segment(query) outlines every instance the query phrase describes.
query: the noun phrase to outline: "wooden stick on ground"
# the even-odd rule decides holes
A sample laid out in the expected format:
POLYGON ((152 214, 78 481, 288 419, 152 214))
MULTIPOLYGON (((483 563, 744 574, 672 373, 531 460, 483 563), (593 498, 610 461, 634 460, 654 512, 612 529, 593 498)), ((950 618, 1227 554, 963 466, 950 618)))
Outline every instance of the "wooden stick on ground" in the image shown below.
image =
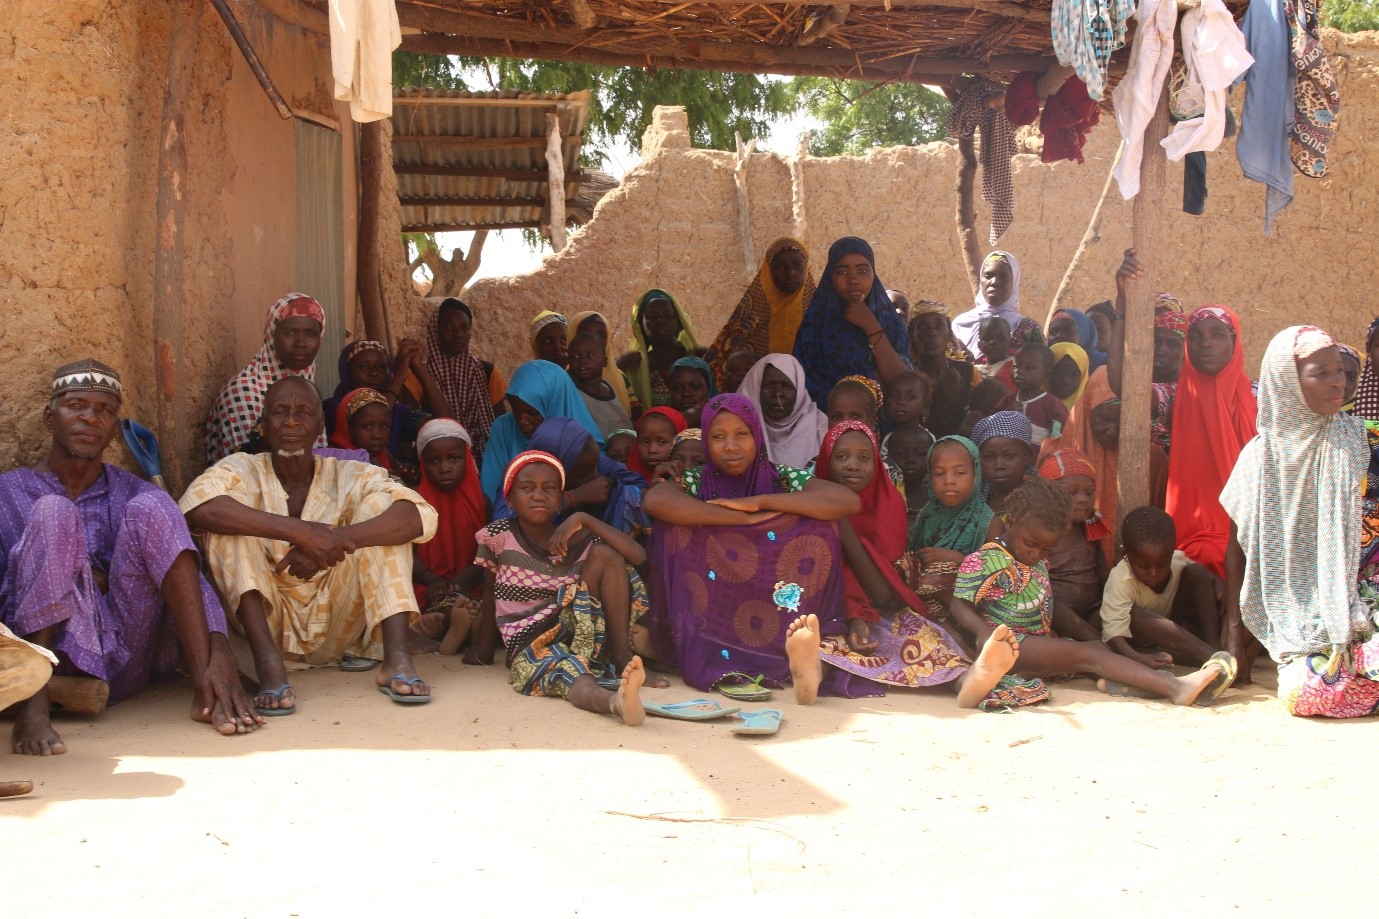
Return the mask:
POLYGON ((0 798, 15 797, 30 794, 33 789, 33 783, 29 780, 18 780, 14 781, 0 781, 0 798))
POLYGON ((52 703, 61 711, 69 714, 98 715, 104 712, 108 704, 110 691, 109 684, 102 680, 92 677, 58 676, 51 677, 47 686, 52 703))

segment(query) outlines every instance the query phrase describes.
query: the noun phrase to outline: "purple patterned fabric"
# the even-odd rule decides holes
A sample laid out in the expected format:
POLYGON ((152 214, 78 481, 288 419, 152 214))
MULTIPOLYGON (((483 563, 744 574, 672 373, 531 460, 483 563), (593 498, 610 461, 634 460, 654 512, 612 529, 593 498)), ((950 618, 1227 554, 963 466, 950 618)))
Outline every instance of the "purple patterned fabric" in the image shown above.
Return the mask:
POLYGON ((775 493, 780 476, 768 457, 767 444, 760 418, 754 405, 747 396, 735 393, 726 393, 712 397, 701 411, 701 428, 706 442, 711 437, 710 428, 718 413, 726 411, 742 419, 752 434, 757 446, 756 458, 741 476, 730 476, 717 469, 710 460, 702 467, 699 497, 706 501, 722 498, 738 498, 775 493))
MULTIPOLYGON (((178 664, 178 648, 170 619, 163 616, 162 581, 181 552, 197 552, 179 508, 165 492, 116 467, 104 465, 102 476, 73 502, 55 476, 23 467, 0 476, 0 620, 22 637, 58 625, 51 649, 60 657, 59 673, 82 673, 108 681, 112 703, 140 691, 153 673, 169 672, 178 664), (108 592, 103 594, 96 585, 92 570, 106 572, 108 592)), ((201 590, 209 631, 226 633, 225 613, 213 589, 203 576, 201 590)))
POLYGON ((784 643, 788 624, 800 615, 817 614, 823 636, 843 634, 842 567, 834 561, 841 557, 838 523, 781 514, 757 525, 688 527, 656 523, 648 549, 651 609, 650 628, 659 660, 679 667, 687 684, 707 692, 728 673, 741 672, 779 683, 790 677, 784 643), (797 612, 777 606, 773 596, 778 585, 797 584, 802 592, 797 612))

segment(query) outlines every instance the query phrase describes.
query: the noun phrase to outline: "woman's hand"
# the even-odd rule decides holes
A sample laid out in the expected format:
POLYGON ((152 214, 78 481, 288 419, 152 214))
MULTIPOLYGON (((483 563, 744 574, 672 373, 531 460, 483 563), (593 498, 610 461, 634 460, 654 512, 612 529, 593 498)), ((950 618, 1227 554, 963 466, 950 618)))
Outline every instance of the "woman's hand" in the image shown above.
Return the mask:
POLYGON ((880 323, 867 305, 864 297, 848 302, 843 317, 847 322, 857 327, 870 336, 881 330, 880 323))
POLYGON ((1126 297, 1130 281, 1140 279, 1144 273, 1144 269, 1137 260, 1135 248, 1127 248, 1124 254, 1124 258, 1115 275, 1118 294, 1126 297))
POLYGON ((943 562, 960 563, 964 557, 962 553, 953 550, 935 547, 917 549, 917 554, 926 566, 943 562))
POLYGON ((604 476, 597 476, 568 491, 576 507, 600 506, 607 503, 612 493, 612 480, 604 476))
POLYGON ((763 510, 760 496, 747 496, 739 498, 723 498, 714 499, 707 503, 750 514, 754 514, 763 510))
POLYGON ((868 655, 874 653, 879 645, 878 641, 871 637, 870 624, 865 620, 857 618, 849 620, 847 643, 853 651, 859 654, 868 655))

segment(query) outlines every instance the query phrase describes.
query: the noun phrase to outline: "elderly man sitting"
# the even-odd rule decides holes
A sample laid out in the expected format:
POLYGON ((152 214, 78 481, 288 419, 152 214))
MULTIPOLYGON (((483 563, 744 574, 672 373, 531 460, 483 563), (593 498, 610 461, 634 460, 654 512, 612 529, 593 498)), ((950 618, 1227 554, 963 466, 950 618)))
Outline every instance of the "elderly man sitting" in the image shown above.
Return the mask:
MULTIPOLYGON (((198 554, 177 506, 165 492, 101 460, 118 429, 123 387, 118 372, 92 359, 58 368, 42 419, 53 437, 49 453, 39 464, 0 475, 0 621, 31 642, 58 652, 58 673, 81 674, 107 681, 112 702, 129 697, 145 686, 153 672, 172 672, 178 661, 178 642, 194 683, 193 719, 210 722, 224 735, 251 731, 260 724, 240 686, 225 631, 224 611, 209 584, 199 574, 198 554), (165 608, 174 629, 166 628, 165 608)), ((45 755, 65 752, 65 745, 50 722, 50 695, 44 687, 19 705, 13 733, 14 752, 45 755)))
POLYGON ((231 623, 245 635, 253 653, 259 685, 254 704, 263 715, 291 715, 297 702, 286 669, 381 658, 386 663, 378 678, 378 689, 398 703, 422 703, 430 700, 430 688, 416 673, 408 647, 409 627, 419 615, 411 580, 411 543, 428 541, 436 532, 437 514, 418 494, 390 479, 385 470, 365 463, 312 455, 312 447, 324 427, 321 399, 311 382, 290 376, 269 386, 264 399, 263 430, 271 452, 256 455, 236 454, 226 457, 193 482, 180 503, 193 529, 206 533, 207 558, 231 611, 231 623))

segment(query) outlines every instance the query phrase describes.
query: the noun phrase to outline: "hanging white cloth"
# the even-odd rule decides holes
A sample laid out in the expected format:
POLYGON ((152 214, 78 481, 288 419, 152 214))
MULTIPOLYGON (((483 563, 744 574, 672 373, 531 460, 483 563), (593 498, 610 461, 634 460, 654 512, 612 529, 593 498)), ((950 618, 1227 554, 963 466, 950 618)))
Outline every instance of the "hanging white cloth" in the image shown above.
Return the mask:
POLYGON ((1169 160, 1177 162, 1190 152, 1211 152, 1222 143, 1226 122, 1227 92, 1232 83, 1253 65, 1254 59, 1247 49, 1244 36, 1223 0, 1202 0, 1201 5, 1185 12, 1181 25, 1181 37, 1187 73, 1187 92, 1197 92, 1204 101, 1204 115, 1177 123, 1162 143, 1169 160))
POLYGON ((1177 18, 1176 0, 1140 0, 1136 13, 1138 24, 1132 49, 1129 70, 1112 94, 1117 122, 1124 144, 1120 162, 1112 169, 1124 199, 1131 199, 1138 193, 1145 132, 1155 113, 1171 64, 1174 51, 1174 30, 1177 18))
POLYGON ((350 103, 352 120, 362 123, 389 118, 392 113, 392 53, 402 42, 399 20, 393 0, 329 0, 329 16, 334 98, 350 103))

